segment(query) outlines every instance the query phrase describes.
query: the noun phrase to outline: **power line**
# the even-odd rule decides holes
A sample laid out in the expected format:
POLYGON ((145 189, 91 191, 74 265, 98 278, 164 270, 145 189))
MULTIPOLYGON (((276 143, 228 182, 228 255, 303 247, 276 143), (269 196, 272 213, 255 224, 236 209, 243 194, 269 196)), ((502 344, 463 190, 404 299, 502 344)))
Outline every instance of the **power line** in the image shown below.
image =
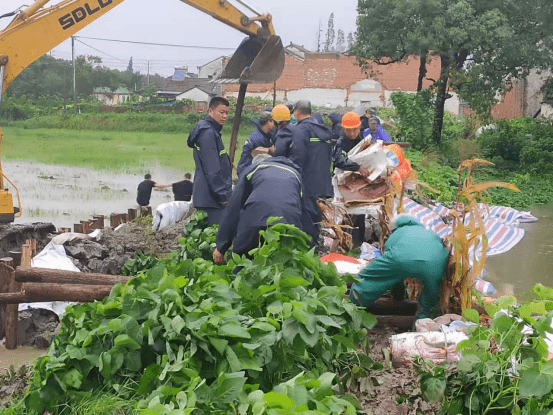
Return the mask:
POLYGON ((118 58, 108 54, 87 44, 81 41, 76 37, 75 37, 77 41, 90 48, 107 56, 122 62, 124 63, 124 61, 118 58))
POLYGON ((91 40, 108 41, 112 42, 127 43, 145 45, 161 46, 174 47, 184 48, 203 49, 229 50, 235 50, 235 48, 222 47, 210 46, 188 45, 182 45, 159 43, 144 42, 134 41, 122 40, 87 37, 79 36, 78 38, 90 39, 91 40))

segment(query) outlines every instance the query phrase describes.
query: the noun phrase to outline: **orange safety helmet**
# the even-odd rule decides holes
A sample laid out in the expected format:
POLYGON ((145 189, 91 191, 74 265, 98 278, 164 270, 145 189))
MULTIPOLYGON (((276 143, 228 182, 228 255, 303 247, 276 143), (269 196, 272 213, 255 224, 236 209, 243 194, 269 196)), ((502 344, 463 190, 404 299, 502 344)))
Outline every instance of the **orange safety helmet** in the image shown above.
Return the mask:
POLYGON ((347 112, 342 116, 341 123, 342 127, 348 129, 353 129, 358 128, 361 124, 361 120, 359 115, 354 112, 350 111, 351 112, 347 112))
POLYGON ((278 122, 281 121, 289 121, 291 118, 290 110, 287 106, 283 104, 278 104, 280 105, 277 105, 273 108, 271 113, 273 120, 278 122))

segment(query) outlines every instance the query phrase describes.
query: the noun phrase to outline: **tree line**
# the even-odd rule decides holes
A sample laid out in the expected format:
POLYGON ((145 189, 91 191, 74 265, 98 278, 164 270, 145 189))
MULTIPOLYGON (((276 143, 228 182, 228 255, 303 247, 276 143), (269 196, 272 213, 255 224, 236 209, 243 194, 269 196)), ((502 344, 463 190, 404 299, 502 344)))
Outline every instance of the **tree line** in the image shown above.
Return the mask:
MULTIPOLYGON (((24 96, 34 99, 41 97, 52 97, 71 100, 73 96, 73 65, 72 61, 56 58, 49 55, 44 55, 24 70, 12 83, 6 93, 8 97, 19 97, 24 96)), ((94 56, 78 56, 75 63, 76 75, 76 89, 78 98, 82 99, 92 96, 94 89, 104 87, 114 91, 123 86, 131 91, 148 89, 146 76, 132 70, 132 57, 126 70, 122 71, 104 66, 100 57, 94 56)), ((150 88, 163 86, 163 76, 150 74, 149 79, 150 88)))

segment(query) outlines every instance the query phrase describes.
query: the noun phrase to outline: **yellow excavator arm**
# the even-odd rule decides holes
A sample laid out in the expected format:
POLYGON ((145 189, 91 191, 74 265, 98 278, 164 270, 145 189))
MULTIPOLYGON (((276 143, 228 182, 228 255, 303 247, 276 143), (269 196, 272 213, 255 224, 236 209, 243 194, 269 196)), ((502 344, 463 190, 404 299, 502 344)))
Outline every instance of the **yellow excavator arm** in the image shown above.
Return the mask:
MULTIPOLYGON (((121 3, 126 0, 65 0, 50 8, 43 8, 50 0, 36 0, 31 6, 20 12, 4 30, 0 32, 0 80, 3 93, 19 73, 37 59, 74 34, 121 3)), ((179 0, 250 36, 262 39, 261 43, 265 42, 275 34, 270 15, 261 15, 250 18, 226 0, 179 0), (255 22, 261 22, 261 26, 255 22)))
MULTIPOLYGON (((18 13, 6 28, 0 31, 0 105, 2 95, 17 76, 37 59, 121 3, 126 0, 63 0, 50 8, 43 8, 50 0, 36 0, 29 7, 18 13)), ((231 140, 231 153, 233 158, 245 90, 247 83, 268 83, 276 81, 282 73, 284 66, 284 51, 281 40, 275 33, 270 14, 260 14, 241 0, 233 0, 253 12, 255 16, 250 18, 226 0, 179 0, 248 35, 228 62, 220 78, 229 82, 240 82, 242 86, 237 105, 237 114, 235 118, 231 140)), ((3 173, 0 164, 0 223, 13 221, 15 217, 21 216, 21 205, 17 188, 3 173), (14 208, 12 195, 4 186, 3 179, 7 180, 17 192, 18 207, 14 208)), ((1 154, 2 131, 0 127, 0 152, 1 154)))

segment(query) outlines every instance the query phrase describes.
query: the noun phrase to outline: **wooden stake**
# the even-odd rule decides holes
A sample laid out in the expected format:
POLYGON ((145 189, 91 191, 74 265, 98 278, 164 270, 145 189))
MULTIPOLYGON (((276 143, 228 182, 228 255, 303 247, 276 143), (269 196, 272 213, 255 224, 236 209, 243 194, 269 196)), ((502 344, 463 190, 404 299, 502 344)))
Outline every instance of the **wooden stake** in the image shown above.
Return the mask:
POLYGON ((127 214, 129 222, 130 221, 135 219, 138 215, 138 210, 134 208, 129 208, 127 214))
POLYGON ((26 243, 22 246, 21 250, 22 254, 21 259, 21 266, 29 267, 31 266, 32 254, 32 247, 30 243, 26 243))
POLYGON ((13 266, 14 268, 21 265, 21 261, 22 253, 21 251, 9 251, 9 258, 10 256, 13 260, 13 266))
POLYGON ((16 281, 21 282, 68 284, 103 285, 114 285, 120 282, 124 284, 132 278, 123 276, 94 273, 85 273, 70 271, 39 268, 27 267, 18 267, 15 272, 16 281))
MULTIPOLYGON (((4 326, 5 334, 5 348, 9 350, 16 349, 17 347, 17 336, 18 314, 18 304, 6 304, 6 310, 4 326)), ((15 281, 15 275, 13 265, 13 258, 0 258, 0 273, 3 277, 1 279, 9 281, 9 285, 8 292, 13 293, 19 292, 22 284, 15 281)))
POLYGON ((120 218, 118 214, 112 213, 110 216, 110 226, 111 228, 115 228, 120 225, 120 218))
POLYGON ((87 234, 91 232, 90 226, 91 224, 90 222, 85 220, 81 220, 82 232, 82 233, 87 234))
MULTIPOLYGON (((10 285, 9 274, 10 273, 0 272, 0 294, 9 294, 10 285)), ((4 328, 6 316, 6 304, 2 303, 0 306, 0 340, 4 338, 5 333, 4 328)), ((1 262, 6 258, 1 258, 0 261, 1 262)))

